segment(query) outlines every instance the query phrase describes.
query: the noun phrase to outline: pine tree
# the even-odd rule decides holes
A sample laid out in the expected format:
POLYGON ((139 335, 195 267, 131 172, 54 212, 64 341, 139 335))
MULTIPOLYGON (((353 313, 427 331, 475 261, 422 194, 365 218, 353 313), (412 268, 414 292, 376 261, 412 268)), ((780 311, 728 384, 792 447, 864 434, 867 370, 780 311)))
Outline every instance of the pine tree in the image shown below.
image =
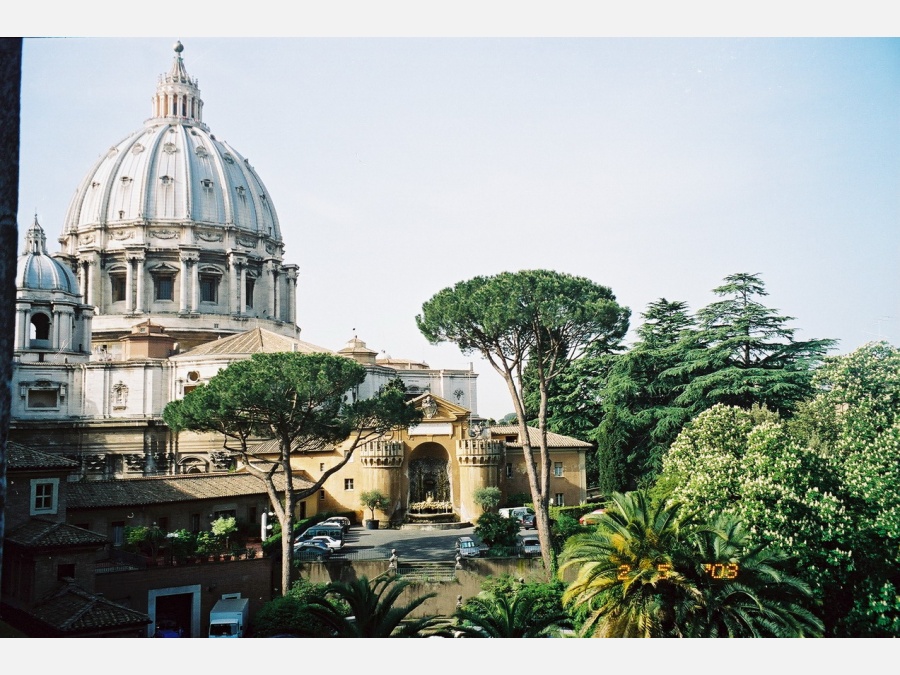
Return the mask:
POLYGON ((737 273, 724 278, 725 284, 713 290, 722 299, 700 310, 697 314, 699 324, 698 345, 684 354, 684 362, 661 375, 662 379, 668 378, 686 381, 675 401, 676 405, 687 408, 693 416, 717 403, 749 408, 754 404, 764 405, 783 414, 791 414, 797 403, 813 394, 811 382, 813 370, 836 341, 828 339, 794 340, 795 330, 786 326, 793 319, 763 305, 758 299, 768 294, 758 274, 737 273))

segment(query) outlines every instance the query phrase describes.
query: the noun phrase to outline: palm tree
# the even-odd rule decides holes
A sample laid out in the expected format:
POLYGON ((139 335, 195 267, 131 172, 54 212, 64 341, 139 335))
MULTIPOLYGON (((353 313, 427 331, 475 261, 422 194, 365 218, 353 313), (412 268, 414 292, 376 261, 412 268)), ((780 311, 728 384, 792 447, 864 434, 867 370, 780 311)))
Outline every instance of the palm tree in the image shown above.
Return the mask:
POLYGON ((750 549, 748 533, 741 524, 726 516, 707 523, 681 513, 682 506, 674 502, 650 503, 643 492, 613 495, 613 505, 601 518, 594 533, 571 537, 563 551, 561 570, 578 565, 578 576, 563 595, 563 601, 586 613, 582 634, 603 637, 792 637, 822 635, 823 623, 806 607, 812 595, 808 586, 783 570, 788 557, 760 546, 750 549))
POLYGON ((807 608, 812 599, 812 592, 806 584, 783 569, 790 558, 781 552, 771 551, 762 546, 749 547, 749 534, 742 524, 728 517, 721 516, 708 528, 697 531, 692 538, 700 563, 695 566, 695 575, 702 590, 702 601, 689 609, 683 619, 687 632, 694 637, 820 637, 823 633, 824 623, 807 608))
POLYGON ((432 593, 418 597, 405 605, 394 606, 409 583, 394 576, 381 575, 370 582, 365 575, 351 582, 333 582, 327 585, 326 599, 311 599, 308 608, 308 613, 330 628, 336 637, 361 637, 372 638, 395 637, 417 637, 438 629, 446 623, 446 619, 430 616, 412 619, 408 616, 436 593, 432 593))
POLYGON ((542 637, 570 624, 568 616, 562 611, 555 614, 535 613, 535 606, 539 600, 538 596, 516 593, 511 601, 505 594, 483 593, 469 599, 466 604, 455 612, 456 625, 453 630, 461 637, 519 638, 542 637))
POLYGON ((677 620, 681 607, 698 601, 699 592, 695 580, 681 572, 690 566, 684 556, 683 536, 695 526, 695 520, 680 514, 680 504, 668 502, 651 503, 646 493, 638 491, 612 495, 612 503, 599 520, 595 532, 571 537, 562 552, 560 573, 570 567, 578 566, 578 576, 563 595, 563 602, 586 614, 581 634, 602 637, 665 637, 682 635, 677 620))

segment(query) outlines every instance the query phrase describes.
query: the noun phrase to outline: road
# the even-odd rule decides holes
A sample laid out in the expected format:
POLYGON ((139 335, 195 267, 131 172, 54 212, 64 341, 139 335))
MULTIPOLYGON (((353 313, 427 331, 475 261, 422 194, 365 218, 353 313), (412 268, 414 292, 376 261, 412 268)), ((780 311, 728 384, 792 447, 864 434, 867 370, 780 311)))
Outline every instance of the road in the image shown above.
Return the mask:
POLYGON ((362 527, 357 526, 351 528, 345 538, 344 548, 333 557, 344 557, 360 559, 385 559, 389 557, 392 549, 396 549, 398 556, 403 560, 455 561, 455 540, 461 536, 474 536, 474 527, 470 526, 457 529, 437 530, 390 529, 368 530, 362 527))

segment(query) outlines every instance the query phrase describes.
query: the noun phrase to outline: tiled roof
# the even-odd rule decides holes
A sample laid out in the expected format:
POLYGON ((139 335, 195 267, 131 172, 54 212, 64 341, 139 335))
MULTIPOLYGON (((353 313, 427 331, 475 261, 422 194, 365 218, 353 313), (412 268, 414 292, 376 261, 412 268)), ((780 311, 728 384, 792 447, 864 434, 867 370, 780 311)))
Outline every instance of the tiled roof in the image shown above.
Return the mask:
POLYGON ((303 341, 297 340, 260 328, 256 328, 251 330, 200 345, 178 356, 229 355, 250 355, 256 353, 272 353, 295 352, 308 354, 321 353, 333 353, 332 351, 303 341))
MULTIPOLYGON (((264 457, 268 455, 280 455, 280 441, 277 439, 271 439, 258 444, 249 450, 248 455, 255 456, 264 457)), ((295 441, 292 447, 295 452, 306 454, 308 453, 333 452, 336 446, 326 443, 315 449, 305 448, 301 447, 300 441, 295 441)))
MULTIPOLYGON (((547 438, 548 448, 592 448, 592 444, 575 438, 547 431, 547 438)), ((519 429, 518 425, 498 425, 489 427, 493 436, 514 436, 518 439, 519 429)), ((540 433, 538 429, 532 427, 528 427, 529 439, 533 448, 539 447, 540 439, 540 433)), ((522 443, 518 441, 512 442, 507 442, 507 445, 514 447, 522 447, 522 443)))
POLYGON ((34 450, 29 447, 13 442, 7 442, 7 470, 54 469, 70 470, 78 467, 78 462, 64 457, 34 450))
POLYGON ((8 541, 24 547, 33 548, 64 547, 86 545, 104 545, 109 541, 106 536, 64 523, 47 521, 39 519, 31 519, 26 523, 10 532, 5 536, 8 541))
POLYGON ((75 635, 99 630, 142 626, 151 623, 150 617, 143 613, 135 611, 88 592, 72 582, 65 582, 62 586, 34 606, 28 614, 65 634, 75 635))
MULTIPOLYGON (((180 476, 142 478, 102 481, 87 481, 67 484, 67 506, 70 510, 119 506, 135 506, 189 501, 248 495, 266 495, 263 481, 248 473, 228 474, 196 474, 180 476)), ((301 489, 313 485, 294 475, 294 489, 301 489)), ((284 477, 277 473, 275 477, 277 490, 284 490, 284 477)))

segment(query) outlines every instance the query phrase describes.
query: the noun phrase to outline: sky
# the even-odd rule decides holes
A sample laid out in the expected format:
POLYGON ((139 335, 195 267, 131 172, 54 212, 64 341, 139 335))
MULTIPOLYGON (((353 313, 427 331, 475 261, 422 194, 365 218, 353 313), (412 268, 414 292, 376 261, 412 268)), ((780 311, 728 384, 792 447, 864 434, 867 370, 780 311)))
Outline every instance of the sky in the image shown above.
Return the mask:
POLYGON ((693 312, 717 299, 711 291, 733 272, 759 273, 769 291, 766 304, 793 318, 797 339, 836 338, 842 354, 878 338, 900 345, 900 122, 900 40, 892 38, 540 37, 193 37, 183 34, 157 37, 26 38, 23 44, 19 224, 22 231, 37 213, 54 253, 69 201, 94 160, 148 119, 157 76, 170 70, 175 40, 183 41, 186 71, 198 79, 209 129, 249 159, 270 192, 281 223, 286 262, 299 264, 297 316, 302 339, 337 351, 355 334, 377 352, 451 369, 473 367, 479 374, 479 414, 497 419, 513 410, 505 385, 486 362, 451 345, 429 346, 414 320, 433 293, 473 276, 540 267, 582 276, 611 288, 620 303, 631 308, 633 329, 649 303, 659 298, 686 301, 693 312))

